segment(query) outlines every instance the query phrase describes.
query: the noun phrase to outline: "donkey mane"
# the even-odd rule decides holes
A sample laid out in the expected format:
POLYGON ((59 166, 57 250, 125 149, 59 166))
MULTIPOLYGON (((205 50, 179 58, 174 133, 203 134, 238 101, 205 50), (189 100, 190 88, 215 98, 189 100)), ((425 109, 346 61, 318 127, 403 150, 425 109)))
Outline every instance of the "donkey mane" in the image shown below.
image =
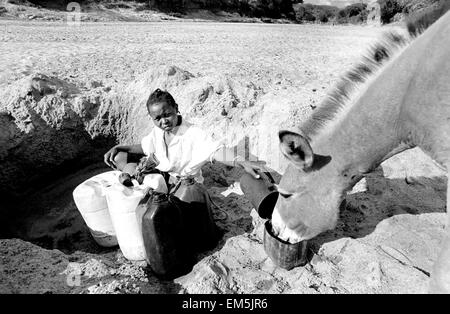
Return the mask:
POLYGON ((422 33, 432 24, 436 21, 447 12, 450 8, 450 2, 447 0, 441 0, 436 7, 425 11, 420 14, 413 16, 407 21, 407 30, 411 36, 416 37, 422 33))
POLYGON ((376 73, 398 52, 427 29, 432 24, 447 12, 450 8, 450 4, 445 0, 438 7, 427 11, 422 14, 411 19, 407 23, 407 28, 410 36, 405 36, 401 34, 393 32, 386 32, 379 41, 373 45, 359 63, 341 77, 333 89, 326 97, 309 118, 300 127, 300 132, 310 140, 329 122, 335 119, 339 112, 343 109, 353 104, 358 89, 365 84, 370 77, 376 73))

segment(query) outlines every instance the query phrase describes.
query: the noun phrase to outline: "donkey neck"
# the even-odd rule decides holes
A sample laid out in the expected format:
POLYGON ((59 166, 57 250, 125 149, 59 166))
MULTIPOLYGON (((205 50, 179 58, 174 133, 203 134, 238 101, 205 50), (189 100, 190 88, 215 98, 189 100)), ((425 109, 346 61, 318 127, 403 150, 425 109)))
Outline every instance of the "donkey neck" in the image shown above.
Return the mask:
MULTIPOLYGON (((358 181, 362 174, 375 168, 385 159, 405 149, 413 147, 418 140, 414 140, 415 120, 411 118, 410 107, 421 105, 411 101, 411 95, 418 98, 414 83, 423 78, 423 63, 430 54, 430 45, 436 45, 436 41, 442 41, 440 34, 445 33, 444 28, 448 24, 444 18, 428 29, 428 36, 422 36, 407 44, 401 46, 383 66, 358 88, 358 92, 351 96, 347 106, 343 106, 337 117, 326 124, 318 134, 312 137, 312 147, 317 154, 331 155, 332 159, 329 169, 342 175, 347 174, 347 178, 356 177, 352 180, 342 180, 350 187, 358 181)), ((446 18, 450 20, 450 12, 446 18)))
POLYGON ((406 69, 404 61, 399 63, 394 60, 374 77, 366 82, 353 97, 354 103, 342 109, 336 118, 323 127, 322 131, 312 139, 313 150, 318 154, 331 155, 332 159, 329 170, 341 177, 345 189, 350 188, 366 173, 377 167, 389 153, 398 147, 405 139, 401 124, 401 107, 411 79, 411 69, 406 69))

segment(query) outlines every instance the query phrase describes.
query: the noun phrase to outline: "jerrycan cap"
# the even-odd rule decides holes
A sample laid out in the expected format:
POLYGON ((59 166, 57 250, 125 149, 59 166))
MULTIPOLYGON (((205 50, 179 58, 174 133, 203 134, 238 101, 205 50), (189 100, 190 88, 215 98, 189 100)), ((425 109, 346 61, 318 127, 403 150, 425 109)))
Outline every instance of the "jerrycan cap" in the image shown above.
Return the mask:
POLYGON ((157 203, 163 202, 167 200, 167 194, 164 193, 154 192, 152 194, 152 202, 157 203))

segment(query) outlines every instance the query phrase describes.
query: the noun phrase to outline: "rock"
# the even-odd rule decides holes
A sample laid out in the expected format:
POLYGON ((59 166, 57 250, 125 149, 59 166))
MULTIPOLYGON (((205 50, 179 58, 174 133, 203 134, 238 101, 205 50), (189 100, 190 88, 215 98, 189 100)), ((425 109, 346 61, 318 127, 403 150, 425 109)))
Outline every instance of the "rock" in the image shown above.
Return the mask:
POLYGON ((107 283, 101 282, 97 284, 87 288, 87 293, 90 294, 137 294, 141 293, 140 288, 134 284, 129 283, 124 280, 113 280, 107 283))
POLYGON ((96 259, 91 259, 84 263, 70 263, 66 269, 64 273, 67 274, 71 274, 76 273, 80 275, 85 276, 89 278, 99 278, 104 277, 109 275, 111 271, 104 263, 96 259))
POLYGON ((380 26, 382 22, 381 19, 381 8, 377 0, 376 0, 368 2, 366 9, 368 13, 367 22, 368 25, 380 26))

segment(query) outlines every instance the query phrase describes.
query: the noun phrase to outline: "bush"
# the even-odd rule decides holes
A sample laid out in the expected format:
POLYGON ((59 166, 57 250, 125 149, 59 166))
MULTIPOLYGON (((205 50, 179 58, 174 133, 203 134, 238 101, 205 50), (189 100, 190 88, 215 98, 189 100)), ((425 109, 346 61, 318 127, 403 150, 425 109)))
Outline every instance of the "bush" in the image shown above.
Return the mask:
POLYGON ((294 13, 292 5, 292 0, 204 0, 200 1, 188 0, 184 1, 180 0, 153 0, 152 2, 156 8, 168 11, 181 11, 195 9, 202 9, 209 10, 213 12, 223 11, 228 12, 236 12, 242 15, 261 18, 259 17, 278 18, 283 17, 294 19, 294 13))
POLYGON ((337 18, 338 23, 348 23, 357 24, 366 22, 368 13, 367 10, 367 5, 363 3, 357 3, 348 6, 338 11, 337 18))
POLYGON ((149 3, 149 2, 145 3, 144 3, 135 7, 135 11, 140 12, 138 11, 150 10, 152 8, 150 4, 149 3))
POLYGON ((311 11, 307 5, 297 5, 295 9, 295 19, 300 22, 307 21, 314 21, 315 19, 311 12, 311 11))
POLYGON ((325 23, 335 18, 339 8, 332 6, 321 5, 303 4, 296 4, 294 7, 295 13, 295 17, 298 22, 306 21, 311 22, 320 22, 325 23))
POLYGON ((320 12, 318 18, 319 21, 323 23, 329 22, 327 21, 329 20, 325 12, 320 12))
POLYGON ((123 3, 106 3, 105 5, 104 3, 105 8, 110 9, 118 9, 120 8, 124 9, 128 9, 132 8, 127 4, 123 3))
POLYGON ((24 0, 10 0, 8 1, 11 5, 12 4, 18 5, 27 4, 28 1, 24 0))
POLYGON ((357 16, 362 14, 365 10, 367 6, 367 5, 362 3, 358 3, 358 4, 349 5, 347 8, 348 12, 348 16, 351 17, 357 16))
POLYGON ((339 10, 337 7, 331 6, 320 5, 304 4, 298 4, 294 5, 296 16, 296 20, 300 22, 305 21, 326 23, 332 21, 336 21, 339 23, 351 23, 355 24, 366 23, 368 14, 367 5, 363 3, 356 3, 339 10))
POLYGON ((294 10, 292 4, 292 0, 237 0, 241 3, 245 3, 248 8, 248 12, 246 15, 250 16, 259 17, 279 18, 281 17, 294 18, 294 10))
POLYGON ((398 13, 402 13, 404 8, 402 4, 397 0, 378 0, 379 6, 380 4, 381 18, 381 22, 384 24, 390 23, 393 17, 398 13))
POLYGON ((338 23, 352 23, 354 24, 363 23, 367 21, 367 4, 363 3, 356 3, 345 7, 338 12, 337 19, 338 23))

